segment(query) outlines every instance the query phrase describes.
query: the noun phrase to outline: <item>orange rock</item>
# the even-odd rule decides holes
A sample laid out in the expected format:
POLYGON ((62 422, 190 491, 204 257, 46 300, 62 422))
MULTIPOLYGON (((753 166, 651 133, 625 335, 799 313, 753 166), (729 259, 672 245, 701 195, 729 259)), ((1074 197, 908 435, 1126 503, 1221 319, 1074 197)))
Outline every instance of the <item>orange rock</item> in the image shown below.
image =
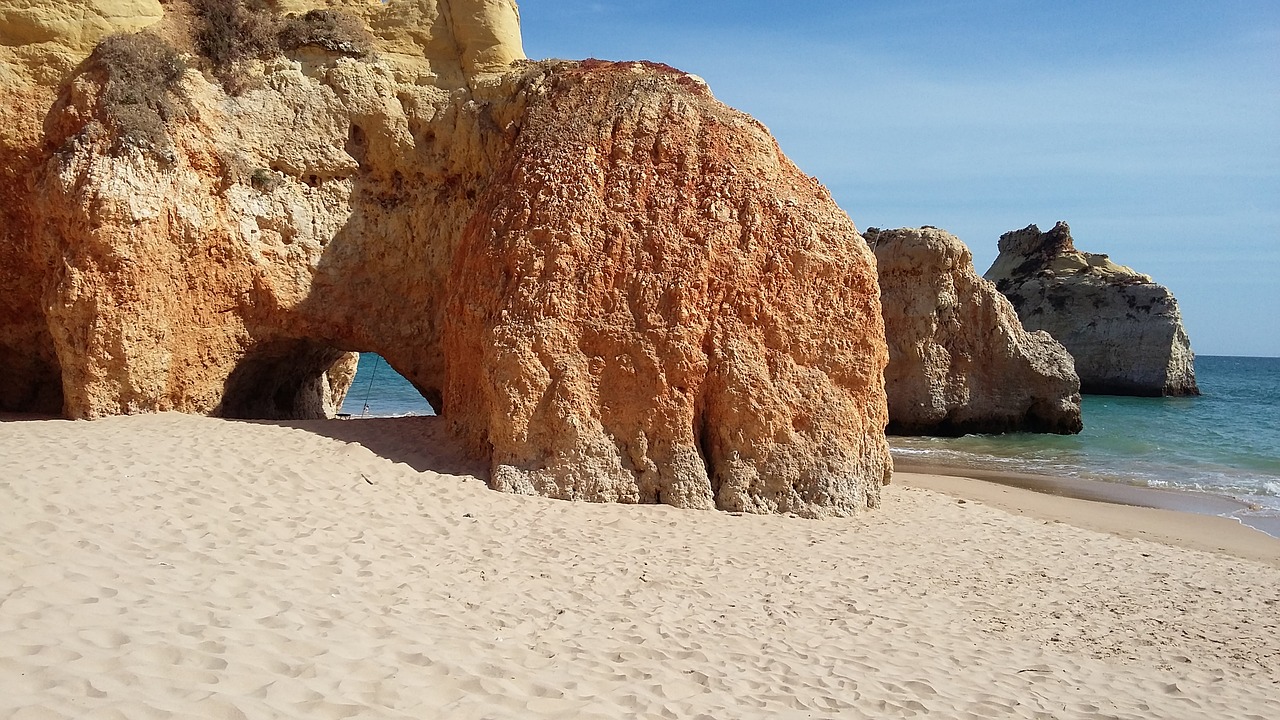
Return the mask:
POLYGON ((29 178, 45 157, 39 108, 48 108, 55 98, 52 90, 29 82, 8 72, 6 67, 0 74, 5 91, 0 103, 0 186, 0 381, 0 409, 57 414, 62 406, 60 371, 51 336, 47 329, 43 311, 44 280, 49 275, 49 260, 39 253, 32 232, 35 222, 30 213, 32 204, 28 184, 29 178))
POLYGON ((119 142, 121 129, 104 109, 102 89, 111 73, 92 61, 71 81, 47 123, 49 145, 60 149, 36 175, 34 222, 44 254, 60 264, 45 280, 46 315, 67 390, 63 412, 75 418, 164 409, 261 418, 324 414, 349 380, 349 351, 377 351, 443 414, 474 454, 492 458, 492 486, 502 490, 595 501, 660 502, 678 506, 825 516, 876 505, 889 473, 883 371, 887 359, 872 255, 821 184, 796 170, 759 123, 718 103, 700 80, 670 68, 642 63, 520 63, 504 72, 470 69, 466 87, 406 82, 405 65, 312 50, 244 65, 245 80, 233 95, 199 71, 188 70, 175 91, 185 112, 165 123, 162 149, 119 142))
POLYGON ((156 23, 163 13, 158 0, 89 0, 0 0, 0 121, 0 289, 0 409, 57 414, 63 406, 60 366, 44 315, 46 279, 58 268, 60 258, 46 254, 36 241, 30 182, 36 168, 48 158, 50 148, 45 145, 43 122, 63 77, 85 58, 99 40, 110 33, 135 30, 156 23))
POLYGON ((495 488, 574 499, 646 502, 758 512, 841 514, 878 502, 878 487, 888 476, 882 373, 886 360, 872 257, 821 184, 797 171, 759 123, 716 102, 700 80, 651 64, 589 62, 555 71, 525 91, 529 102, 512 152, 481 200, 453 264, 457 282, 446 318, 445 351, 449 364, 444 409, 475 450, 492 448, 495 488))

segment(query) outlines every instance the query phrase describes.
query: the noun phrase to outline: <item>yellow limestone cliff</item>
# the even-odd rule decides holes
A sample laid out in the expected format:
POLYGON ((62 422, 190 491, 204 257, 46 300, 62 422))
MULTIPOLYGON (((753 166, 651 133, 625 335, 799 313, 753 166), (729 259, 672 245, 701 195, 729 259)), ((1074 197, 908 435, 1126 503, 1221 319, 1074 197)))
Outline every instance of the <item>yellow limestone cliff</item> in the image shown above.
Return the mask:
POLYGON ((490 459, 495 489, 565 498, 827 516, 876 505, 889 472, 883 373, 887 358, 873 255, 823 187, 788 161, 760 123, 717 102, 701 80, 665 66, 643 63, 521 61, 515 5, 501 1, 332 3, 334 10, 284 15, 208 0, 165 3, 166 17, 141 34, 104 42, 44 110, 18 236, 32 251, 29 265, 66 416, 79 417, 162 410, 254 417, 316 416, 340 390, 350 351, 377 351, 428 398, 472 453, 490 459), (210 8, 238 39, 217 35, 210 8), (214 51, 234 62, 211 64, 214 51))
MULTIPOLYGON (((163 14, 162 3, 156 0, 1 0, 0 5, 0 47, 4 48, 4 58, 8 71, 17 75, 28 75, 34 82, 55 87, 65 74, 88 55, 102 38, 112 33, 137 31, 158 22, 163 14)), ((3 79, 8 84, 10 77, 3 79)))

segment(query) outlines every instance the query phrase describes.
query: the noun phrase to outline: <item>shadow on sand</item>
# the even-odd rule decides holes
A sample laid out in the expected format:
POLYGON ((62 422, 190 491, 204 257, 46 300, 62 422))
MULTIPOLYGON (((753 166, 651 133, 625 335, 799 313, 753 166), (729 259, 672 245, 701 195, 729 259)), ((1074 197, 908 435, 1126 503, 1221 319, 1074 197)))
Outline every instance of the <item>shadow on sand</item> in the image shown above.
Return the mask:
POLYGON ((410 417, 321 420, 286 420, 282 421, 250 420, 238 421, 299 429, 336 440, 361 445, 377 455, 393 462, 404 463, 418 472, 432 472, 450 475, 474 476, 487 483, 488 473, 487 463, 467 456, 458 438, 449 430, 446 422, 436 416, 416 416, 410 417))

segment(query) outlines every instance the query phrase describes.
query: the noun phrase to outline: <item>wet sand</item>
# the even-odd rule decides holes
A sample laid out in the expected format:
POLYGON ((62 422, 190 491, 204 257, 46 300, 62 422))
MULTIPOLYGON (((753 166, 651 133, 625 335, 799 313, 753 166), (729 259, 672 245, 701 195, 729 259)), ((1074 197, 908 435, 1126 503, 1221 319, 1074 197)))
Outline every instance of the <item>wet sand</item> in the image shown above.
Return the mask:
POLYGON ((1125 485, 1091 480, 950 467, 900 460, 895 462, 897 482, 983 503, 1010 512, 1128 537, 1150 539, 1190 548, 1219 552, 1280 566, 1280 539, 1268 533, 1270 518, 1251 518, 1249 522, 1260 522, 1260 529, 1232 515, 1249 509, 1248 505, 1228 497, 1125 485))

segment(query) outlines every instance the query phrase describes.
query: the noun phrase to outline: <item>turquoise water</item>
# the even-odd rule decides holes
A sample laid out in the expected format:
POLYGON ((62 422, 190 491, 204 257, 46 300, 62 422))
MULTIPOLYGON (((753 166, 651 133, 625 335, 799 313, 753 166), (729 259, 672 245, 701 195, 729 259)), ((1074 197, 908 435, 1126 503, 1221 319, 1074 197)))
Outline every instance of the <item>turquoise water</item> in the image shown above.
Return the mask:
POLYGON ((392 369, 380 356, 372 353, 361 353, 356 376, 340 411, 355 417, 392 417, 416 415, 434 415, 432 408, 416 389, 406 380, 392 369))
MULTIPOLYGON (((1065 476, 1230 495, 1261 506, 1266 513, 1280 515, 1280 358, 1200 357, 1196 360, 1197 380, 1204 395, 1196 398, 1145 398, 1085 396, 1083 408, 1085 430, 1077 436, 1022 434, 952 438, 890 438, 896 456, 953 466, 985 468, 1065 476)), ((376 355, 365 353, 342 411, 354 416, 430 415, 432 409, 413 387, 376 355)))
POLYGON ((1082 407, 1085 430, 1077 436, 1018 434, 953 438, 889 438, 897 456, 942 464, 1066 476, 1228 495, 1261 506, 1267 514, 1280 514, 1280 358, 1259 358, 1201 356, 1196 359, 1196 376, 1203 395, 1195 398, 1142 398, 1086 395, 1082 407))

